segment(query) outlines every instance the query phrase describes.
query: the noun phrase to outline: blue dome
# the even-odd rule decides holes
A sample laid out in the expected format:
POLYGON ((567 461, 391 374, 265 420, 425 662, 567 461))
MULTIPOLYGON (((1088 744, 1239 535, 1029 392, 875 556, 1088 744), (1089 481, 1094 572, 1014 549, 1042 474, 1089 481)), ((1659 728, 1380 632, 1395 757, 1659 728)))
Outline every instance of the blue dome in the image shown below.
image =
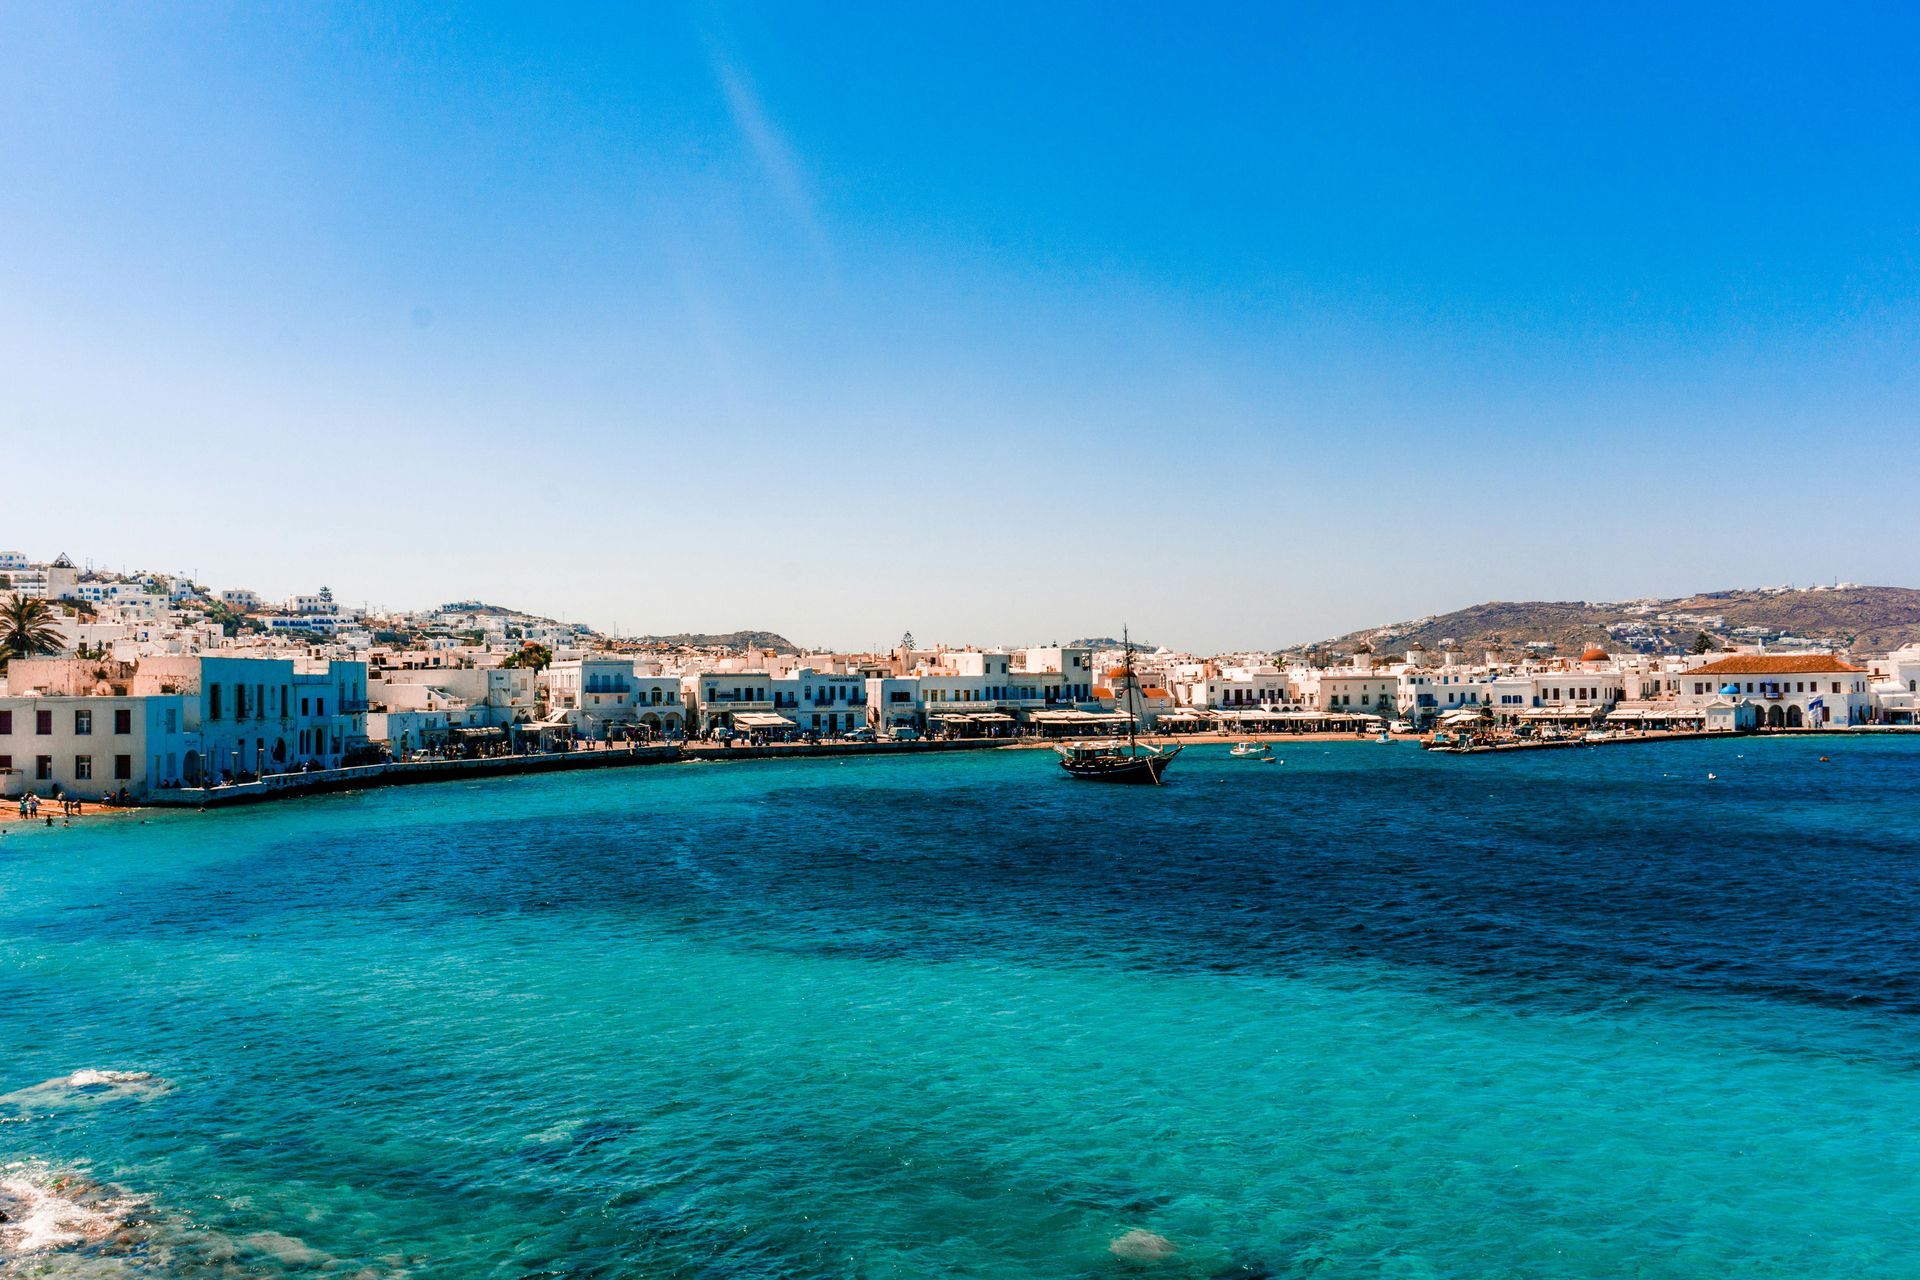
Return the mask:
POLYGON ((1738 684, 1728 684, 1721 687, 1719 691, 1721 695, 1739 695, 1741 690, 1738 684))

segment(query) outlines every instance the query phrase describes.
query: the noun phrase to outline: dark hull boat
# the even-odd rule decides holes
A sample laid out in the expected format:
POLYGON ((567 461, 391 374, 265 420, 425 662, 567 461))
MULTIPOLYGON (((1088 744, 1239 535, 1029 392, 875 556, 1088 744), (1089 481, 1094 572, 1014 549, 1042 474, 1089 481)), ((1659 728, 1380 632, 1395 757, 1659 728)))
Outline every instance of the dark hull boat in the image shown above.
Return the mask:
POLYGON ((1130 641, 1126 641, 1123 667, 1117 674, 1121 677, 1129 706, 1127 741, 1085 742, 1069 743, 1056 747, 1062 768, 1072 777, 1092 781, 1153 785, 1159 783, 1163 774, 1181 748, 1177 746, 1162 748, 1137 743, 1134 729, 1138 716, 1133 706, 1137 694, 1130 641))
POLYGON ((1059 747, 1062 768, 1071 776, 1086 780, 1151 785, 1157 783, 1179 749, 1136 748, 1132 753, 1126 746, 1080 743, 1059 747))

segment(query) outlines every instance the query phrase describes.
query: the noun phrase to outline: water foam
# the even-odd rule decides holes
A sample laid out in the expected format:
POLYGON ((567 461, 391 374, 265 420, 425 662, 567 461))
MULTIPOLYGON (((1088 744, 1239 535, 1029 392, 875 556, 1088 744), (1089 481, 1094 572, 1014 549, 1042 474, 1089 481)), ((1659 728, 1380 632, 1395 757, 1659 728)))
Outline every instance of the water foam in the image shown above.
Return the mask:
POLYGON ((103 1241, 125 1226, 136 1203, 82 1176, 58 1173, 43 1163, 26 1162, 0 1166, 0 1261, 103 1241))
POLYGON ((62 1110, 94 1106, 123 1101, 150 1101, 172 1091, 173 1083, 150 1072, 103 1069, 82 1069, 65 1076, 53 1078, 0 1096, 0 1107, 9 1107, 19 1111, 62 1110))

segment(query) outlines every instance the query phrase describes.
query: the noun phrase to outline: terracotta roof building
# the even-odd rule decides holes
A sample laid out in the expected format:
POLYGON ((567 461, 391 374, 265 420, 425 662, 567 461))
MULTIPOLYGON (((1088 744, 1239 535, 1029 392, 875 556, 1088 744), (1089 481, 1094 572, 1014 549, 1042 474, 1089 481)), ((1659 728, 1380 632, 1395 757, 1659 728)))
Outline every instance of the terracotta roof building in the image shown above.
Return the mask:
POLYGON ((1728 658, 1691 669, 1693 675, 1775 675, 1857 673, 1866 670, 1830 654, 1806 655, 1742 655, 1728 658))
POLYGON ((1868 671, 1831 654, 1738 655, 1696 667, 1682 675, 1678 701, 1681 707, 1734 706, 1739 717, 1764 728, 1809 728, 1866 723, 1873 717, 1868 671))

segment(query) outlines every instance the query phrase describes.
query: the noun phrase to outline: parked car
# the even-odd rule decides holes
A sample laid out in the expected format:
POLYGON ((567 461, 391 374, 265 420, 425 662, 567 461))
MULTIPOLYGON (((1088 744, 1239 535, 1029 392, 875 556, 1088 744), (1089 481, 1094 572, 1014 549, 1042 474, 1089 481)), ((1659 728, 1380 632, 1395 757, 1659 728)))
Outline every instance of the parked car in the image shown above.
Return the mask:
POLYGON ((894 741, 912 741, 920 739, 921 735, 917 729, 905 726, 897 726, 890 730, 889 736, 894 741))

